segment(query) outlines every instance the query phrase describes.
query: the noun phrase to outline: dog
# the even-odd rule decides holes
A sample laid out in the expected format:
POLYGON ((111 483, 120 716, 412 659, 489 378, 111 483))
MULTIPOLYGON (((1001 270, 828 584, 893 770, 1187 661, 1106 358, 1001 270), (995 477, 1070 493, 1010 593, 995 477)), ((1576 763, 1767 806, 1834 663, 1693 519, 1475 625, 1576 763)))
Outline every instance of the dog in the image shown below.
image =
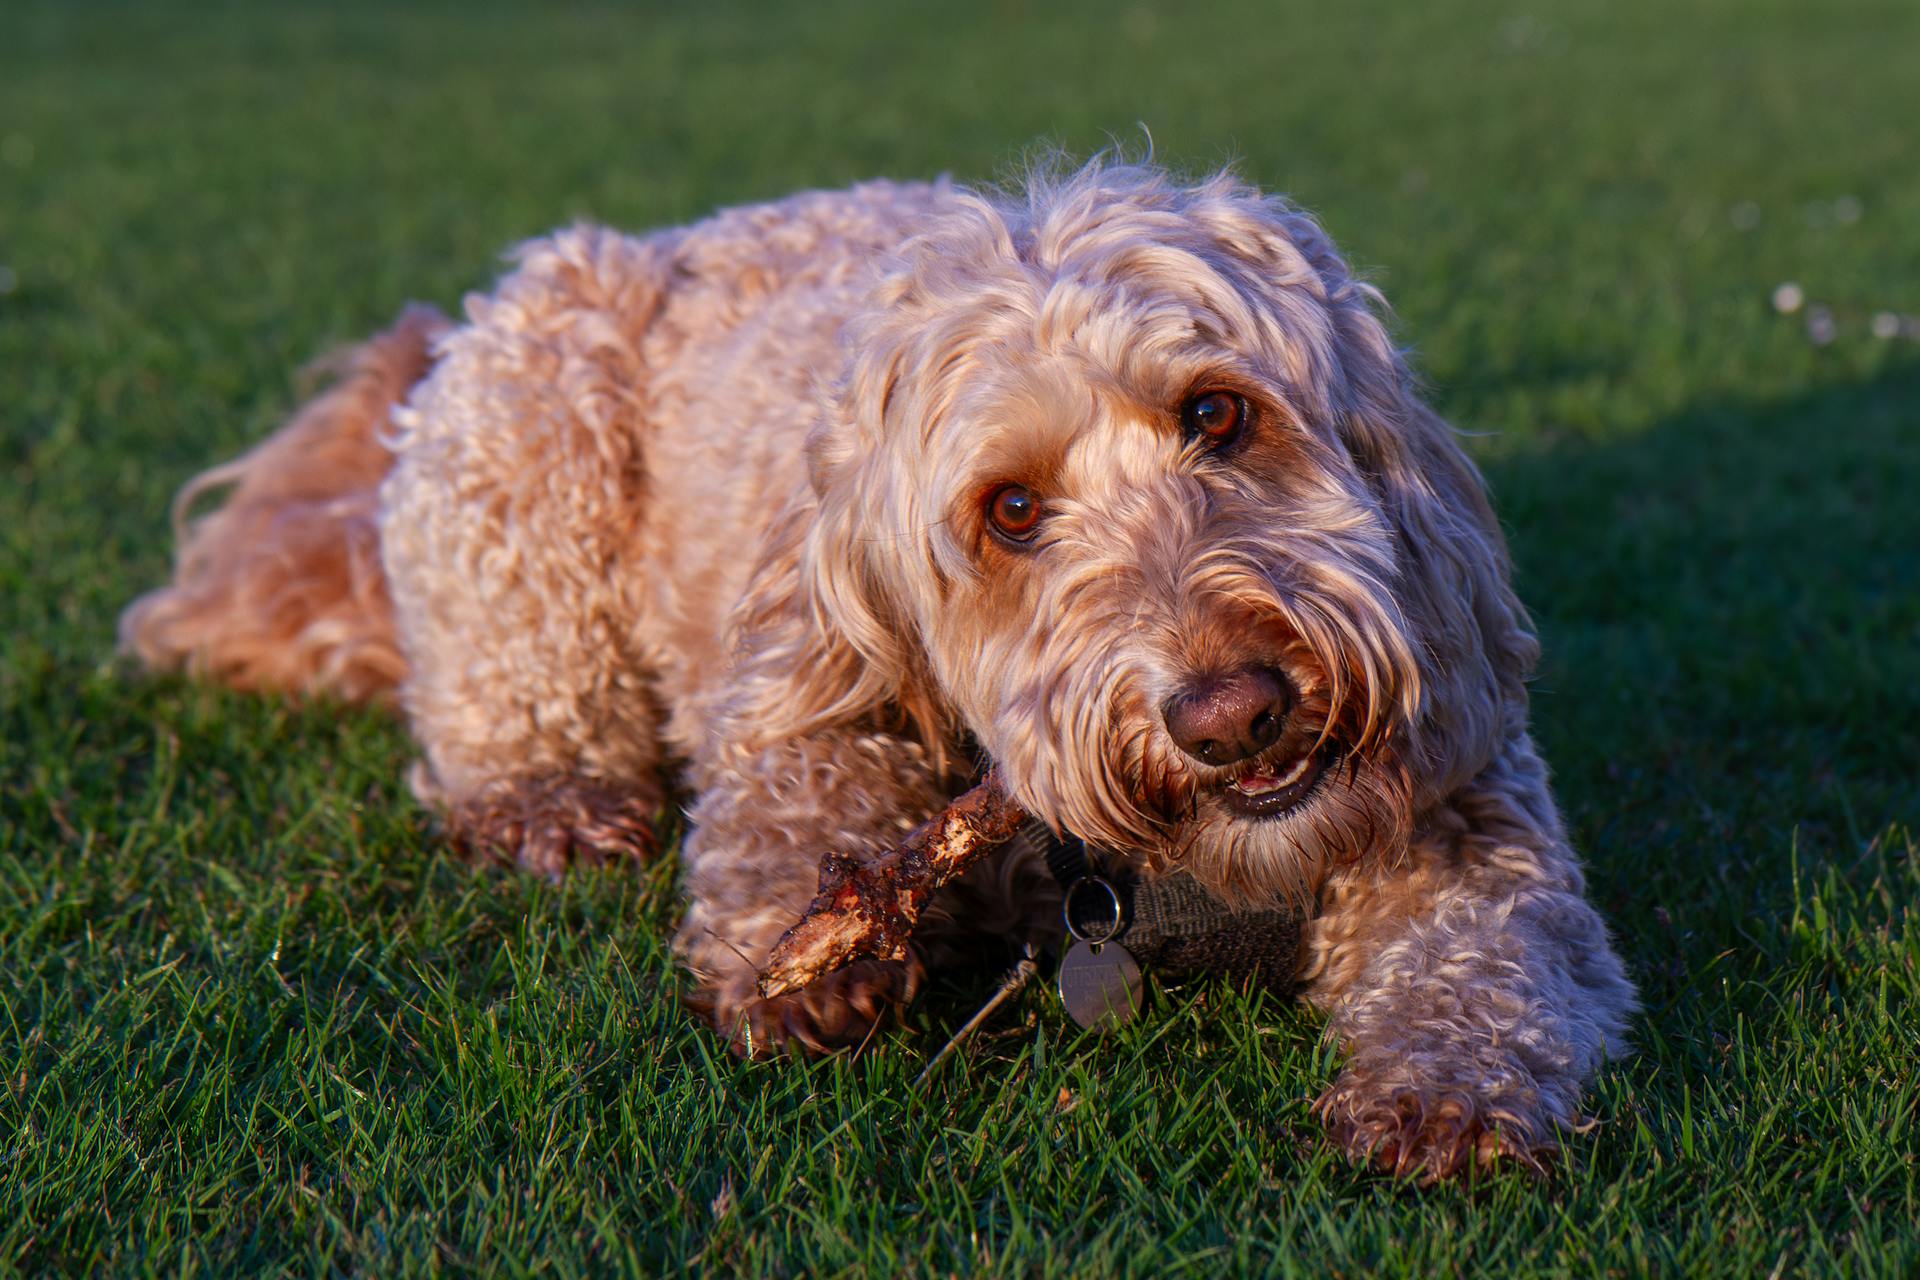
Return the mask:
POLYGON ((522 246, 493 292, 468 297, 459 323, 419 306, 335 365, 338 381, 263 444, 186 485, 176 576, 126 611, 122 641, 143 662, 233 684, 397 703, 423 750, 411 783, 461 845, 552 875, 574 862, 647 856, 661 807, 687 796, 684 921, 675 943, 708 1018, 740 1048, 845 1046, 975 942, 1058 930, 1059 892, 1028 857, 991 862, 945 893, 904 962, 865 961, 774 1001, 756 994, 754 971, 812 898, 821 854, 884 850, 995 764, 1018 805, 1154 877, 1178 869, 1234 902, 1286 898, 1307 913, 1297 984, 1345 1048, 1343 1069, 1315 1106, 1335 1141, 1358 1159, 1436 1179, 1499 1161, 1533 1165, 1581 1121, 1580 1095, 1604 1057, 1622 1053, 1635 996, 1584 887, 1529 729, 1527 680, 1539 650, 1478 472, 1418 389, 1382 318, 1384 305, 1307 213, 1226 173, 1186 182, 1150 164, 1106 158, 1034 171, 1008 189, 878 182, 726 211, 698 224, 637 237, 583 224, 522 246), (225 501, 189 522, 198 499, 218 489, 225 501))

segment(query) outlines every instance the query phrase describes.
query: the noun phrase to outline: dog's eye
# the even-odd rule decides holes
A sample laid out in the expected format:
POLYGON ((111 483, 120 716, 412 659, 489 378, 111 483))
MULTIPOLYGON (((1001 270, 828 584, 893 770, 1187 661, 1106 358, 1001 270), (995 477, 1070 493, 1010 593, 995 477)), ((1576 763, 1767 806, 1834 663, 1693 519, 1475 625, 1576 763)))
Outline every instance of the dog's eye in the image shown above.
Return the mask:
POLYGON ((989 517, 996 531, 1006 538, 1020 542, 1028 541, 1034 536, 1040 522, 1040 505, 1036 497, 1024 487, 1016 484, 1005 484, 994 490, 988 499, 987 508, 989 517))
POLYGON ((1248 416, 1248 407, 1243 397, 1229 391, 1216 390, 1203 392, 1187 400, 1181 411, 1182 424, 1187 433, 1217 445, 1231 442, 1239 435, 1248 416))

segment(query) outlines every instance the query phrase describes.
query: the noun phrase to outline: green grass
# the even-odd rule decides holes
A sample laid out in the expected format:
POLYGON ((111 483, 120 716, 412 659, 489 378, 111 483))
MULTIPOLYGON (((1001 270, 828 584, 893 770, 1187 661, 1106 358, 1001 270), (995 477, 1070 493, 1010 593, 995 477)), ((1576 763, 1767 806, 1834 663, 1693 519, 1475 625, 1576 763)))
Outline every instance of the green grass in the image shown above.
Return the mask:
POLYGON ((0 344, 0 1272, 631 1272, 1121 1274, 1915 1274, 1920 1271, 1920 855, 1920 343, 1871 337, 1871 312, 1920 313, 1919 9, 1905 3, 1272 4, 856 4, 798 6, 250 7, 13 3, 0 23, 0 344), (1082 1040, 1038 990, 923 1086, 914 1077, 992 981, 944 990, 857 1061, 740 1065, 689 1022, 663 941, 674 919, 673 867, 578 874, 559 887, 452 863, 398 782, 407 740, 381 715, 257 700, 115 668, 114 614, 166 568, 165 501, 182 478, 268 429, 294 401, 296 366, 420 297, 448 305, 490 278, 503 245, 581 214, 640 228, 736 201, 872 174, 992 176, 1038 137, 1084 152, 1141 124, 1165 160, 1197 169, 1226 158, 1307 203, 1387 290, 1444 410, 1475 435, 1546 641, 1536 720, 1592 882, 1646 998, 1637 1056, 1604 1074, 1592 1103, 1602 1122, 1544 1185, 1507 1175, 1422 1193, 1348 1168, 1322 1147, 1306 1105, 1334 1066, 1310 1015, 1210 991, 1177 994, 1117 1042, 1082 1040), (1839 318, 1830 346, 1767 304, 1789 278, 1839 318))

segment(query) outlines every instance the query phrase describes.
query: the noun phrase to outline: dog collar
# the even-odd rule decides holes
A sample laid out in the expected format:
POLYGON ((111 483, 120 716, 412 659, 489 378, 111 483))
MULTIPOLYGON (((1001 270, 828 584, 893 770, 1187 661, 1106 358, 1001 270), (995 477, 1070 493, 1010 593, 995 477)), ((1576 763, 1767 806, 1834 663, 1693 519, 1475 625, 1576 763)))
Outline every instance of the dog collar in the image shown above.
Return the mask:
POLYGON ((1281 994, 1293 987, 1300 957, 1301 912, 1279 900, 1238 910, 1183 871, 1143 878, 1117 858, 1104 857, 1070 834, 1061 839, 1038 821, 1029 821, 1014 838, 1040 854, 1062 891, 1062 918, 1070 939, 1061 961, 1059 989, 1068 1013, 1083 1027, 1106 1029, 1134 1016, 1141 1002, 1144 968, 1169 981, 1216 973, 1239 986, 1256 985, 1281 994))

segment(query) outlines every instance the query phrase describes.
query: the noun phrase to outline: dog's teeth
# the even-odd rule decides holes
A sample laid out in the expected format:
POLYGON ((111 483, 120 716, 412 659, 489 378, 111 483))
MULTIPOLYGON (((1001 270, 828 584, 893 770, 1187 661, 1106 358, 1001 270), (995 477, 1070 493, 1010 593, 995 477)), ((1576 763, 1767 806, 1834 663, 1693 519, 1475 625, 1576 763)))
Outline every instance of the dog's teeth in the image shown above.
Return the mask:
POLYGON ((1306 774, 1311 763, 1311 757, 1303 756, 1292 765, 1284 776, 1277 776, 1260 769, 1239 778, 1233 784, 1235 788, 1248 795, 1261 795, 1289 786, 1298 781, 1306 774))

